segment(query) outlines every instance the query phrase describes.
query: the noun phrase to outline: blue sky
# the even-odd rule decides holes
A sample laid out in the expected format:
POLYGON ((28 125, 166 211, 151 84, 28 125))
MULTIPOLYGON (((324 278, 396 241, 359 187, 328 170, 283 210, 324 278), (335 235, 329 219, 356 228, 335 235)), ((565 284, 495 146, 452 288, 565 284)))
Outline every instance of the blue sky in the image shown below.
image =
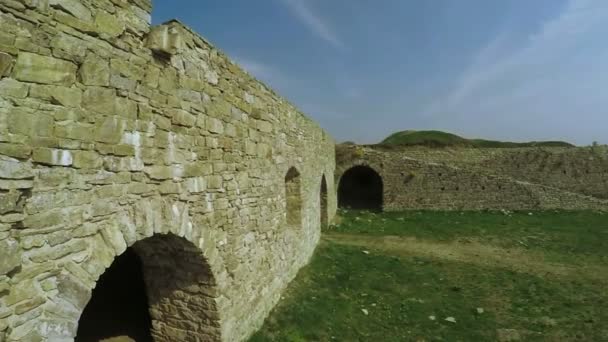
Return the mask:
POLYGON ((378 142, 393 131, 408 129, 440 129, 471 137, 520 141, 525 140, 566 140, 583 145, 596 141, 608 144, 608 0, 272 0, 180 0, 168 1, 156 0, 152 19, 155 24, 174 18, 179 19, 209 40, 252 74, 269 85, 318 122, 339 141, 350 140, 362 143, 378 142))

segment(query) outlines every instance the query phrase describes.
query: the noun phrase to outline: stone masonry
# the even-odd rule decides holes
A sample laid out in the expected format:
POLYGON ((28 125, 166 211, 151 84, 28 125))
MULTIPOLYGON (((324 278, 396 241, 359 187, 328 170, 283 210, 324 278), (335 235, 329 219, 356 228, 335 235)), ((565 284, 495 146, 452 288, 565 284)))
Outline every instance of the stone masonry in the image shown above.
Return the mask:
POLYGON ((331 137, 286 101, 247 74, 213 46, 177 21, 150 28, 151 0, 0 0, 0 341, 73 341, 79 320, 99 277, 130 245, 142 259, 154 337, 158 341, 242 341, 261 325, 299 269, 308 262, 320 237, 321 221, 331 220, 336 210, 334 176, 334 143, 331 137), (297 209, 286 222, 291 207, 297 209))
POLYGON ((423 147, 408 147, 389 149, 371 146, 340 145, 336 148, 337 154, 336 184, 338 184, 343 174, 354 166, 363 165, 373 169, 383 180, 383 210, 427 209, 438 210, 490 210, 581 209, 608 210, 608 152, 591 148, 543 148, 489 149, 455 148, 436 149, 423 147))

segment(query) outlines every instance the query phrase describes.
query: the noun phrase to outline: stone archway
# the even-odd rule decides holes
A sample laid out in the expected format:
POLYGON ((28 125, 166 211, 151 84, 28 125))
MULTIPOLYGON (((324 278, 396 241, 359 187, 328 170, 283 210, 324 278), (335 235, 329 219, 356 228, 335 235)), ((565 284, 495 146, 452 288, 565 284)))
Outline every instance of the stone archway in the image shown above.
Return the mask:
POLYGON ((137 341, 221 341, 220 317, 216 305, 217 293, 215 280, 209 266, 199 249, 187 240, 172 234, 159 234, 139 241, 115 259, 113 263, 101 277, 83 313, 80 317, 76 341, 95 341, 118 336, 125 336, 137 341))
POLYGON ((340 208, 361 209, 375 210, 380 211, 383 206, 383 182, 381 177, 373 168, 363 165, 359 165, 351 168, 344 172, 339 182, 338 191, 338 204, 340 208))
POLYGON ((121 336, 137 341, 148 342, 152 341, 151 332, 151 320, 149 312, 149 304, 146 293, 145 282, 143 276, 143 267, 140 258, 132 248, 128 248, 122 255, 118 256, 108 270, 100 277, 89 301, 79 320, 78 329, 75 341, 98 341, 109 338, 121 336))
POLYGON ((327 228, 329 223, 328 216, 328 199, 327 184, 325 176, 326 175, 322 175, 320 189, 320 220, 321 228, 327 228))

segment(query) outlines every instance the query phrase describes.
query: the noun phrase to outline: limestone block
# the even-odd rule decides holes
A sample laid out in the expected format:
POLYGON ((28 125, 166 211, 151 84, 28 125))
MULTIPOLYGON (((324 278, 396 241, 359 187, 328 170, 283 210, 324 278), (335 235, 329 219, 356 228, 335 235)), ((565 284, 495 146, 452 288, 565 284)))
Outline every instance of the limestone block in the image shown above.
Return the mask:
POLYGON ((13 79, 7 78, 3 78, 5 79, 0 80, 0 93, 5 97, 13 97, 23 99, 28 95, 29 88, 28 84, 17 81, 13 79))
POLYGON ((103 160, 99 154, 93 151, 74 151, 73 154, 74 158, 73 159, 73 165, 75 168, 92 169, 96 169, 100 168, 103 164, 103 160))
POLYGON ((125 28, 125 24, 114 15, 108 13, 103 11, 99 11, 95 17, 95 24, 99 31, 106 34, 111 37, 116 37, 120 35, 124 32, 125 28))
POLYGON ((153 65, 149 65, 147 69, 146 70, 143 82, 147 86, 152 87, 150 88, 155 88, 158 86, 160 75, 160 68, 157 67, 153 65))
POLYGON ((142 67, 129 61, 116 58, 111 60, 110 66, 112 71, 112 73, 135 80, 143 80, 145 73, 145 69, 142 67))
POLYGON ((210 189, 217 190, 222 188, 223 182, 223 178, 220 176, 211 176, 207 177, 207 185, 208 189, 210 189))
POLYGON ((80 89, 73 87, 69 87, 45 85, 39 85, 35 84, 31 86, 29 95, 34 98, 38 98, 48 100, 55 104, 68 107, 76 107, 80 106, 82 99, 82 92, 80 89))
POLYGON ((185 185, 188 192, 193 193, 198 193, 202 192, 206 190, 206 181, 204 177, 193 177, 185 180, 185 185))
POLYGON ((53 15, 54 19, 63 24, 73 28, 79 31, 87 33, 96 33, 95 27, 92 22, 84 21, 62 11, 56 11, 53 15))
POLYGON ((71 151, 65 150, 46 148, 35 148, 32 155, 32 159, 36 162, 48 165, 64 166, 68 166, 72 165, 73 161, 73 157, 71 151))
POLYGON ((149 167, 145 167, 144 172, 151 178, 157 180, 164 180, 174 178, 175 174, 173 167, 167 166, 153 166, 149 167))
POLYGON ((10 191, 5 193, 0 193, 0 215, 12 212, 22 211, 22 207, 23 203, 19 203, 21 197, 21 193, 17 191, 10 191))
POLYGON ((173 124, 182 126, 191 127, 196 123, 196 117, 193 115, 183 110, 173 110, 171 114, 171 120, 173 124))
POLYGON ((68 59, 76 61, 81 61, 85 55, 86 51, 86 45, 82 43, 79 39, 67 34, 63 33, 58 33, 51 41, 51 46, 53 49, 53 54, 57 57, 68 59))
POLYGON ((266 121, 261 120, 256 123, 258 123, 257 126, 260 131, 265 133, 269 133, 272 132, 273 128, 271 123, 266 121))
POLYGON ((123 144, 118 144, 120 145, 115 145, 113 148, 113 154, 117 156, 133 156, 135 153, 135 147, 131 145, 123 144))
POLYGON ((123 234, 118 226, 113 224, 107 224, 100 230, 104 240, 109 246, 113 248, 116 255, 122 254, 128 247, 123 234))
POLYGON ((0 178, 9 179, 30 179, 34 177, 33 171, 30 165, 23 163, 16 161, 18 160, 8 159, 8 160, 0 158, 0 178))
POLYGON ((55 124, 54 136, 62 138, 72 139, 84 141, 91 141, 93 137, 93 125, 70 121, 65 121, 63 122, 59 122, 55 124))
POLYGON ((137 103, 127 98, 117 97, 115 100, 115 113, 123 117, 133 119, 137 119, 138 109, 137 103))
POLYGON ((219 120, 215 118, 208 118, 206 121, 206 127, 211 133, 215 133, 219 134, 223 133, 224 129, 222 121, 219 120))
POLYGON ((64 11, 85 22, 92 21, 92 17, 91 12, 80 0, 48 0, 51 7, 59 9, 64 11))
POLYGON ((115 107, 116 103, 116 91, 112 89, 100 87, 89 87, 84 91, 83 102, 83 108, 99 113, 108 114, 114 114, 116 111, 115 107))
POLYGON ((91 86, 108 86, 110 81, 110 69, 109 62, 106 60, 101 58, 94 54, 88 54, 79 70, 79 74, 80 80, 83 84, 91 86))
POLYGON ((177 183, 170 180, 162 182, 158 188, 159 192, 164 195, 171 194, 177 194, 181 193, 181 183, 177 183))
POLYGON ((22 52, 18 55, 16 64, 13 70, 13 74, 14 78, 21 81, 48 84, 72 85, 75 81, 77 67, 74 63, 63 60, 31 53, 27 52, 22 52))
POLYGON ((177 28, 166 25, 162 25, 152 29, 149 34, 146 42, 146 46, 157 53, 170 56, 179 53, 182 48, 183 43, 180 31, 177 28))
POLYGON ((89 300, 90 296, 90 290, 86 288, 83 283, 70 274, 66 272, 57 277, 57 287, 59 291, 59 298, 64 299, 73 304, 78 308, 84 308, 89 300))
POLYGON ((183 176, 186 177, 197 177, 209 175, 213 172, 213 167, 211 163, 205 162, 195 162, 193 163, 185 164, 183 176))
POLYGON ((36 308, 40 306, 46 302, 46 297, 41 295, 38 295, 32 299, 22 302, 15 306, 14 309, 15 314, 20 315, 35 309, 36 308))
POLYGON ((26 145, 6 143, 0 143, 0 153, 12 157, 22 159, 27 159, 31 153, 31 147, 26 145))
POLYGON ((19 247, 19 243, 14 239, 8 239, 0 241, 0 275, 4 275, 9 273, 21 265, 21 250, 19 247))
POLYGON ((13 64, 13 57, 10 55, 6 53, 2 52, 0 52, 0 77, 9 75, 13 64))
POLYGON ((50 116, 42 114, 36 115, 25 112, 18 108, 14 108, 9 112, 8 123, 9 132, 16 134, 19 134, 32 137, 51 137, 53 130, 53 120, 50 116))
POLYGON ((121 21, 125 23, 130 31, 142 36, 149 31, 151 19, 151 16, 149 12, 143 10, 136 6, 128 6, 125 8, 116 7, 117 12, 116 14, 121 21))
POLYGON ((40 12, 45 14, 48 13, 49 7, 49 0, 21 0, 21 1, 26 7, 30 8, 35 9, 40 12))
POLYGON ((33 181, 31 180, 12 180, 0 179, 0 189, 2 190, 23 189, 29 189, 33 187, 33 181))
POLYGON ((118 144, 121 140, 126 127, 125 121, 117 117, 113 116, 111 117, 107 117, 101 121, 96 124, 95 137, 96 141, 112 144, 118 144))

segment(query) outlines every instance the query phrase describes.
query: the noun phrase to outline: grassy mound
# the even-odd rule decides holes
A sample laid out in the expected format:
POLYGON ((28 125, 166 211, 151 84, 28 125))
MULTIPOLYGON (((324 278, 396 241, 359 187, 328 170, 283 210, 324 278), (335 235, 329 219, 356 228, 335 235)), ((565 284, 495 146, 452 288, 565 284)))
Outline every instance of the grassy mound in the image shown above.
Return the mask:
POLYGON ((463 147, 486 148, 503 148, 526 147, 575 147, 572 144, 561 141, 541 141, 523 142, 519 143, 515 142, 508 142, 480 139, 469 139, 450 133, 434 130, 418 131, 408 130, 392 134, 381 142, 380 145, 389 146, 416 146, 439 147, 463 147))

